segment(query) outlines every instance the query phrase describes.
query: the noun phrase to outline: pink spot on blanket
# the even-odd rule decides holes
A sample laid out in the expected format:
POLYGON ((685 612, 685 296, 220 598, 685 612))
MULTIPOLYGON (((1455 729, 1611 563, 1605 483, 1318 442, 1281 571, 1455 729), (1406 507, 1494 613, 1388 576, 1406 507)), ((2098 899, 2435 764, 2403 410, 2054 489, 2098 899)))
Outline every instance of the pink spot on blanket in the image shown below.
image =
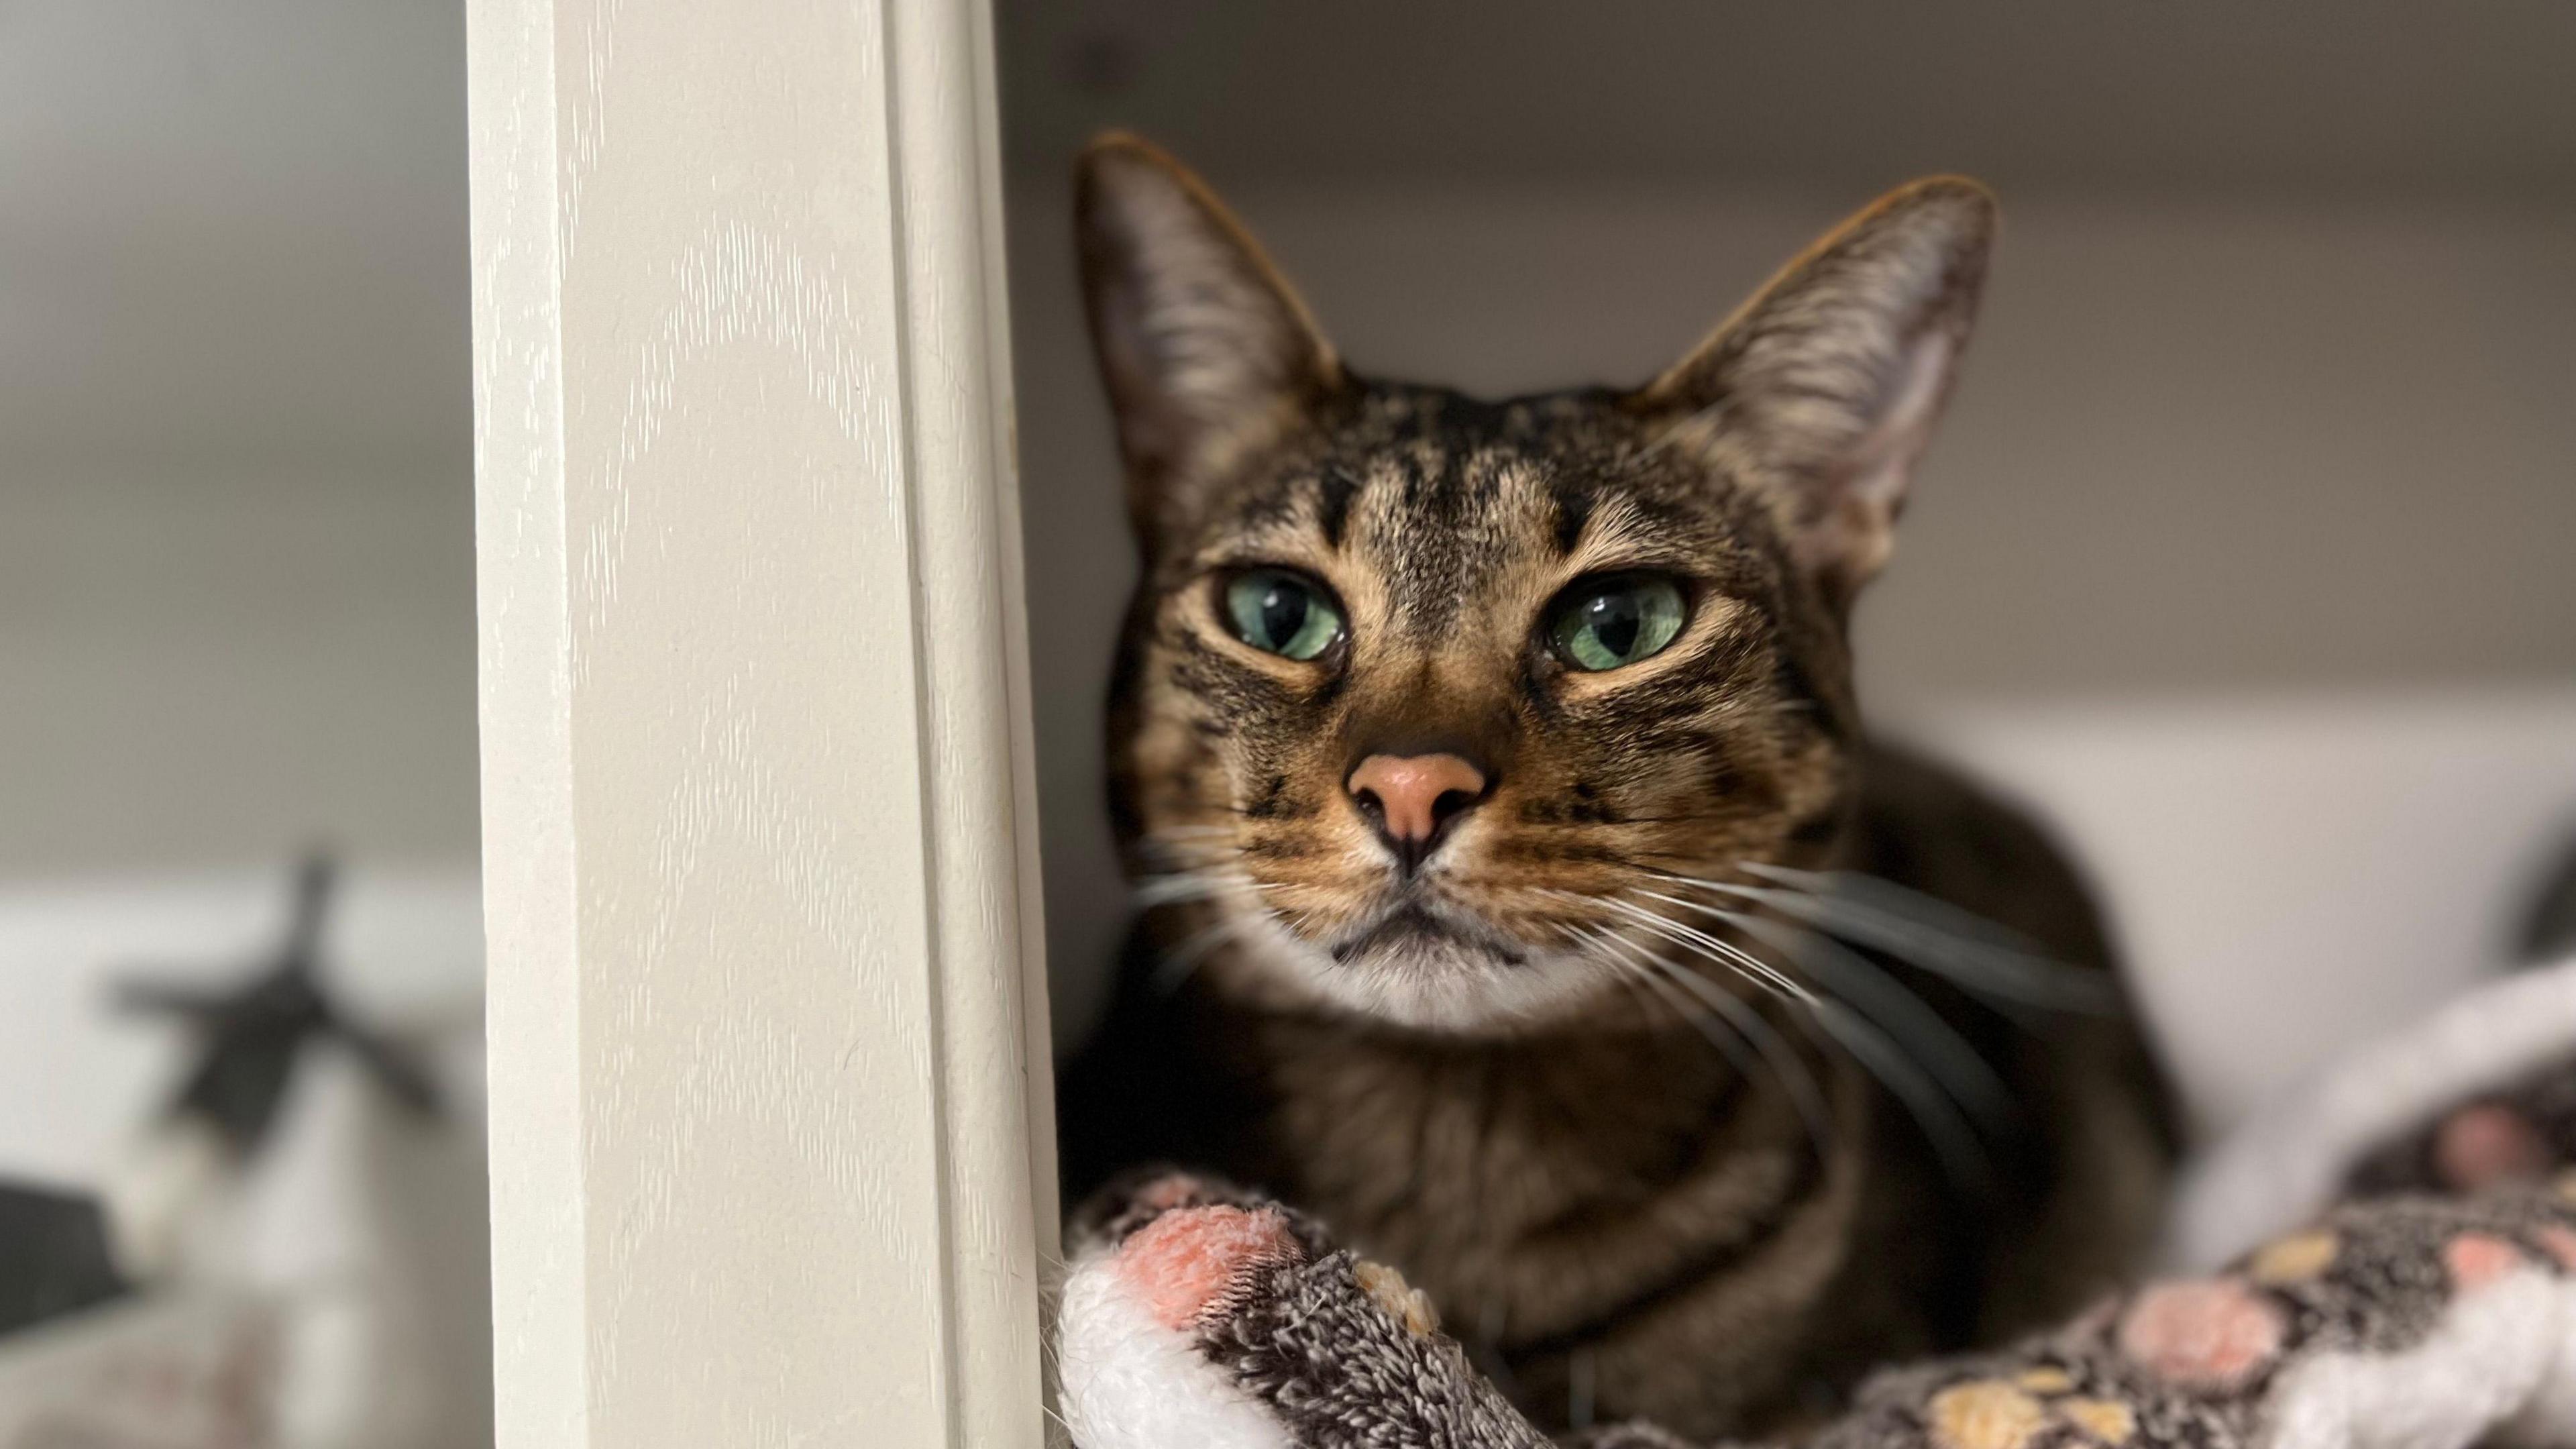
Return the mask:
POLYGON ((2156 1285, 2144 1291, 2123 1315, 2116 1340, 2129 1359, 2169 1382, 2195 1389, 2220 1390, 2237 1388, 2271 1361, 2282 1345, 2286 1327, 2280 1309, 2235 1279, 2202 1279, 2156 1285))
POLYGON ((2436 1132, 2432 1146, 2433 1165, 2445 1184, 2459 1190, 2475 1190, 2508 1181, 2538 1180, 2551 1164, 2551 1151, 2531 1124, 2512 1109, 2492 1104, 2479 1104, 2459 1109, 2442 1122, 2436 1132))
POLYGON ((1303 1254, 1281 1214, 1271 1209, 1247 1210, 1226 1205, 1170 1211, 1130 1236, 1117 1252, 1116 1270, 1160 1324, 1173 1329, 1186 1328, 1211 1311, 1230 1311, 1249 1288, 1252 1275, 1265 1267, 1296 1263, 1303 1254))
POLYGON ((2576 1271, 2576 1231, 2560 1225, 2550 1225, 2541 1228, 2535 1236, 2543 1247, 2562 1269, 2576 1271))
POLYGON ((2457 1289, 2464 1293, 2488 1286, 2523 1266, 2526 1261, 2520 1249, 2508 1241, 2488 1234, 2471 1232, 2454 1237, 2442 1249, 2443 1262, 2457 1289))

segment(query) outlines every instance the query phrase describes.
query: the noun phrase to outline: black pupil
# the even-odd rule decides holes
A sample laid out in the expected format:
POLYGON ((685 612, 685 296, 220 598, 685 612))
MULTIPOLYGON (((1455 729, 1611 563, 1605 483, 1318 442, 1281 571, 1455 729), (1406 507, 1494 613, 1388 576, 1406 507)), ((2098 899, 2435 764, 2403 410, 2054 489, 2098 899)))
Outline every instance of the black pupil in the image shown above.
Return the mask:
POLYGON ((1628 592, 1599 595, 1584 605, 1584 616, 1586 623, 1602 646, 1614 657, 1626 658, 1636 646, 1642 621, 1635 597, 1628 592))
POLYGON ((1296 638, 1306 621, 1310 603, 1304 589, 1294 584, 1282 581, 1270 584, 1261 595, 1258 607, 1263 634, 1272 645, 1283 647, 1296 638))

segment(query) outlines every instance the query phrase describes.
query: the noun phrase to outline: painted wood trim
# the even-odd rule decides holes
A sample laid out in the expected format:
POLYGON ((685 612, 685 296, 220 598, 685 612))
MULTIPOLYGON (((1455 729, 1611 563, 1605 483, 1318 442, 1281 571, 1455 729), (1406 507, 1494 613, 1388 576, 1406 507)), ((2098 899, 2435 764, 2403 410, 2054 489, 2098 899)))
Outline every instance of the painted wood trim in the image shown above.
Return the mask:
POLYGON ((1038 1266, 1054 1255, 1051 1125, 988 14, 982 0, 473 0, 469 11, 478 496, 498 1422, 504 1448, 786 1443, 1001 1446, 1041 1444, 1038 1266))

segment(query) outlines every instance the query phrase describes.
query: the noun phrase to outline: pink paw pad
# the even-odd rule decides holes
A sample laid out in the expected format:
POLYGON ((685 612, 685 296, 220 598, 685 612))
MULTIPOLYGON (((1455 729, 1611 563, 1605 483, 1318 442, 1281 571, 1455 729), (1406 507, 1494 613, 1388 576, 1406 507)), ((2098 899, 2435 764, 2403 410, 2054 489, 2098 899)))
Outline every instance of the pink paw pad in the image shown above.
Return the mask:
POLYGON ((2195 1389, 2234 1389, 2268 1364, 2279 1352, 2287 1329, 2280 1309, 2235 1279, 2207 1279, 2161 1284, 2145 1290, 2122 1317, 2117 1333, 2118 1347, 2127 1358, 2169 1382, 2195 1389))
POLYGON ((2536 1130, 2520 1114, 2500 1105, 2478 1104, 2454 1112, 2437 1128, 2432 1146, 2433 1167, 2444 1182, 2455 1189, 2474 1190, 2509 1181, 2538 1180, 2550 1165, 2551 1152, 2536 1130))
POLYGON ((1189 1327, 1211 1311, 1230 1311, 1254 1273, 1264 1268, 1300 1262, 1304 1253, 1276 1210, 1210 1206, 1169 1211, 1129 1237, 1116 1253, 1116 1271, 1159 1323, 1174 1330, 1189 1327))
POLYGON ((2470 1232, 2452 1238, 2441 1250, 2446 1270, 2459 1292, 2471 1292, 2496 1282, 2524 1265, 2526 1261, 2520 1249, 2510 1242, 2489 1234, 2470 1232))

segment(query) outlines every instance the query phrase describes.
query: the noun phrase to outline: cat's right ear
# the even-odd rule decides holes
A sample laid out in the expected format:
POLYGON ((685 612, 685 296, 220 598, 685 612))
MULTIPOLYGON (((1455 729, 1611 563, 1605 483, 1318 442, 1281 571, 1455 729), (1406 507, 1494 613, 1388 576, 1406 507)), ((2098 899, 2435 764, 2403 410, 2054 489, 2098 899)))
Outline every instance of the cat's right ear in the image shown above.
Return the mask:
POLYGON ((1195 488, 1203 487, 1246 452, 1282 434, 1312 403, 1342 385, 1341 364, 1309 313, 1244 227, 1197 177, 1157 146, 1114 132, 1092 142, 1078 164, 1077 217, 1081 265, 1094 347, 1113 407, 1127 469, 1131 517, 1149 547, 1195 488))
POLYGON ((1962 177, 1933 177, 1890 193, 1822 238, 1685 358, 1634 396, 1631 405, 1660 421, 1662 445, 1687 447, 1778 502, 1793 556, 1833 602, 1844 607, 1887 559, 1915 465, 1929 442, 1976 314, 1996 222, 1996 200, 1985 187, 1962 177))

